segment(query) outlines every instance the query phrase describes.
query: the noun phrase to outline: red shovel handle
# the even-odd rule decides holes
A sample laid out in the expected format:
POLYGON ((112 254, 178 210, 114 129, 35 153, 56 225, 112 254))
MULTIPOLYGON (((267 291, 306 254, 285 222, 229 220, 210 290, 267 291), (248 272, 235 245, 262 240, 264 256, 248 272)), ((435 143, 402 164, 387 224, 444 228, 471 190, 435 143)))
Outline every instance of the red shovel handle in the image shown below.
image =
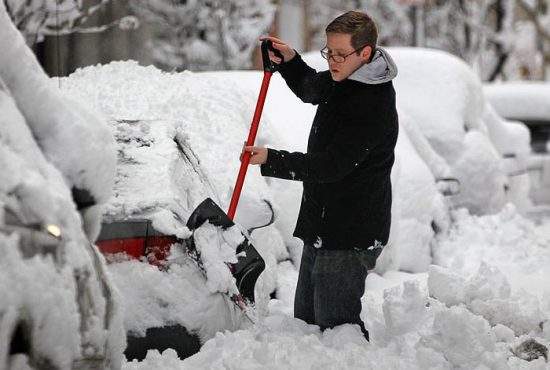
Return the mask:
MULTIPOLYGON (((264 74, 261 88, 252 122, 248 138, 246 142, 246 146, 253 146, 255 141, 264 104, 272 73, 268 71, 264 71, 264 74)), ((249 152, 245 152, 242 157, 240 168, 227 215, 232 221, 234 217, 246 174, 247 168, 249 164, 251 155, 249 152)))

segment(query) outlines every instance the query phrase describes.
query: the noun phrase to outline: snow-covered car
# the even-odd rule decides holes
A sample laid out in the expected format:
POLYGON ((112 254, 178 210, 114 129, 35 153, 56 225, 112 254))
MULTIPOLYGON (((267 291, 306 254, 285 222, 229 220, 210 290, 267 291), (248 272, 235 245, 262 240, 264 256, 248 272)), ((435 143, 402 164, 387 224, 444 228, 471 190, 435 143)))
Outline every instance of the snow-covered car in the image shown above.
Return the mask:
POLYGON ((488 84, 484 85, 484 91, 489 101, 499 115, 509 120, 522 122, 530 129, 530 142, 533 153, 528 157, 527 166, 532 183, 530 195, 534 203, 540 205, 550 203, 550 103, 550 83, 531 81, 527 82, 507 82, 488 84))
MULTIPOLYGON (((117 143, 118 156, 117 173, 113 194, 104 211, 103 227, 98 240, 99 246, 108 254, 110 274, 121 294, 125 313, 125 327, 129 334, 129 352, 135 341, 148 341, 152 330, 171 327, 188 336, 190 348, 178 348, 180 355, 184 356, 196 351, 198 342, 203 343, 220 331, 237 329, 250 323, 223 292, 229 287, 222 273, 228 270, 224 265, 206 278, 185 253, 179 241, 190 236, 186 223, 193 210, 207 197, 211 197, 222 209, 226 209, 237 174, 242 143, 246 137, 255 103, 255 92, 237 88, 219 76, 208 77, 193 73, 167 74, 153 67, 142 67, 133 62, 118 62, 104 66, 90 67, 76 72, 62 81, 62 91, 89 104, 109 121, 117 143), (119 258, 114 252, 135 250, 134 255, 154 264, 143 263, 136 259, 119 258), (165 261, 159 269, 153 250, 165 261)), ((242 193, 235 220, 250 236, 250 240, 262 255, 267 267, 256 284, 256 310, 267 310, 269 299, 277 288, 276 273, 278 262, 288 259, 288 253, 279 231, 271 223, 279 209, 271 210, 272 197, 264 179, 251 167, 242 193)), ((129 357, 142 358, 145 354, 142 347, 139 353, 127 353, 129 357)), ((221 238, 217 238, 212 245, 218 245, 221 238)), ((155 348, 162 349, 157 342, 155 348)))
POLYGON ((185 224, 195 206, 208 196, 215 198, 215 193, 195 154, 189 146, 187 138, 181 129, 181 122, 166 120, 124 120, 111 120, 111 126, 117 140, 118 150, 118 174, 113 197, 106 207, 103 219, 102 230, 96 243, 111 263, 109 269, 125 303, 125 326, 128 333, 128 345, 125 351, 127 359, 144 359, 149 349, 163 350, 167 348, 175 349, 180 357, 187 357, 197 352, 202 342, 212 337, 216 332, 240 328, 241 315, 230 302, 213 287, 208 286, 208 281, 186 255, 185 240, 190 236, 185 224))
POLYGON ((105 124, 92 113, 77 103, 62 97, 43 71, 6 13, 5 4, 0 2, 0 25, 2 56, 0 60, 0 222, 0 354, 0 368, 77 369, 107 368, 120 369, 125 339, 118 297, 110 281, 103 258, 91 241, 97 236, 102 202, 109 196, 115 165, 114 140, 105 124))

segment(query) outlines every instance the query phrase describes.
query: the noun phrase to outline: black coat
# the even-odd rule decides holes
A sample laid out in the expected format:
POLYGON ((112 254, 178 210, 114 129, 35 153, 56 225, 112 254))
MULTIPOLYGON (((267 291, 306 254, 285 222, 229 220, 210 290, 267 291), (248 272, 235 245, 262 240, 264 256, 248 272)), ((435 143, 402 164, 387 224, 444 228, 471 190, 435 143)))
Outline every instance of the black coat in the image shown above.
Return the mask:
POLYGON ((334 83, 328 71, 318 73, 310 67, 298 56, 281 66, 280 72, 290 88, 302 101, 318 105, 308 140, 307 153, 289 152, 281 150, 268 149, 267 162, 261 166, 261 175, 303 182, 303 193, 300 210, 294 234, 306 243, 320 243, 325 249, 365 249, 379 242, 383 245, 387 243, 390 231, 392 192, 390 175, 394 159, 394 150, 398 134, 398 119, 395 101, 395 91, 391 81, 379 84, 368 84, 349 79, 334 83))

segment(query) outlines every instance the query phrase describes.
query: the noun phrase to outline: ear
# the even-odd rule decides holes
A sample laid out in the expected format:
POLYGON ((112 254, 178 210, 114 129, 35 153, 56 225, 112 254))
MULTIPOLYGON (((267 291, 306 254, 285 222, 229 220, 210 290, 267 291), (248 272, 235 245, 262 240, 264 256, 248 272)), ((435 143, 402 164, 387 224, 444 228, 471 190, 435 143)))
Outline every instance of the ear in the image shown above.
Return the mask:
POLYGON ((369 45, 362 49, 361 56, 367 63, 370 60, 372 53, 373 50, 372 49, 369 45))

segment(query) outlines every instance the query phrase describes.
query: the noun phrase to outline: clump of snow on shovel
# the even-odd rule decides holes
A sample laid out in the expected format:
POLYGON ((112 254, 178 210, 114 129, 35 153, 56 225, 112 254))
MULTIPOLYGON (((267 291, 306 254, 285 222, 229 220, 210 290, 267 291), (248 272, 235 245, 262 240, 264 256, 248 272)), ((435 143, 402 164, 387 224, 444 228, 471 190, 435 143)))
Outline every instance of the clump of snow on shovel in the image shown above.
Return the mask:
POLYGON ((232 294, 238 294, 238 289, 228 264, 232 264, 237 263, 236 249, 245 239, 239 227, 235 225, 224 230, 211 224, 207 220, 202 226, 195 230, 194 235, 195 244, 197 251, 200 255, 207 277, 206 285, 212 293, 219 292, 232 294))

